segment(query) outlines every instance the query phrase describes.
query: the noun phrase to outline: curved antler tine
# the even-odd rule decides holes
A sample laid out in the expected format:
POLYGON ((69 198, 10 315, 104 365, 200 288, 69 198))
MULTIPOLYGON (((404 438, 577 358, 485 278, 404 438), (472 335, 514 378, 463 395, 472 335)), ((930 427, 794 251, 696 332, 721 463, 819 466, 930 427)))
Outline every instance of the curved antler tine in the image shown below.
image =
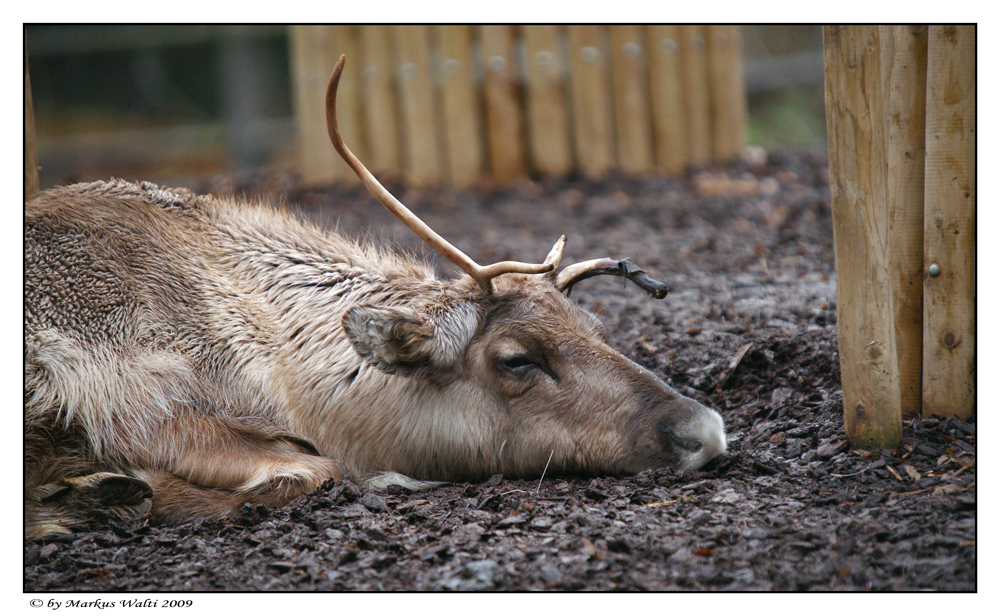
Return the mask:
POLYGON ((544 262, 546 264, 552 264, 553 268, 553 272, 558 267, 561 261, 567 240, 566 236, 562 234, 548 254, 544 262))
POLYGON ((479 265, 459 249, 439 235, 385 189, 346 146, 339 131, 336 115, 336 93, 347 56, 342 55, 335 66, 329 82, 326 95, 327 121, 328 132, 335 149, 358 176, 372 195, 411 230, 443 256, 473 278, 487 296, 493 293, 492 279, 506 273, 540 274, 552 271, 556 268, 562 252, 561 247, 557 255, 553 255, 560 243, 565 244, 565 236, 559 240, 549 256, 556 261, 550 264, 548 257, 543 264, 532 264, 510 261, 499 262, 485 267, 479 265))
POLYGON ((480 286, 498 276, 507 273, 536 274, 543 274, 554 270, 554 265, 547 263, 537 264, 533 264, 511 261, 504 261, 481 267, 479 271, 473 278, 480 282, 480 286))
POLYGON ((340 77, 347 57, 342 55, 332 73, 326 94, 327 124, 329 134, 335 149, 359 177, 371 194, 410 229, 458 267, 475 278, 480 268, 478 264, 435 232, 383 187, 346 146, 340 133, 336 115, 336 95, 340 77))
POLYGON ((559 274, 556 280, 556 288, 560 291, 566 291, 567 297, 571 292, 572 286, 582 280, 599 275, 614 275, 623 277, 631 281, 649 294, 653 299, 662 299, 670 292, 666 284, 655 280, 649 277, 646 272, 626 258, 621 260, 602 258, 574 264, 566 267, 559 274))

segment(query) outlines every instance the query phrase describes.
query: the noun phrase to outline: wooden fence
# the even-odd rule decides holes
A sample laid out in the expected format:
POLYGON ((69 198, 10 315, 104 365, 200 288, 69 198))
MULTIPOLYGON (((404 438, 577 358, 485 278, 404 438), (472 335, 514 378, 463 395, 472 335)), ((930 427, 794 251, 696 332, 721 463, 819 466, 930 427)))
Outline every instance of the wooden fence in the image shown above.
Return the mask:
POLYGON ((738 26, 589 25, 553 26, 390 25, 386 26, 292 26, 291 35, 294 100, 301 144, 301 170, 307 184, 355 180, 354 175, 335 155, 324 132, 324 91, 334 64, 343 52, 348 58, 337 99, 344 140, 376 175, 400 176, 415 186, 439 185, 470 186, 485 177, 501 183, 530 173, 564 175, 576 171, 594 179, 612 170, 633 175, 682 172, 687 166, 728 160, 740 153, 745 144, 745 105, 738 26))
POLYGON ((838 325, 846 432, 853 446, 874 449, 897 446, 901 439, 901 412, 967 417, 975 410, 975 264, 976 26, 824 26, 826 99, 838 293, 838 325))
POLYGON ((34 110, 31 95, 30 81, 26 41, 25 39, 24 68, 24 123, 23 146, 24 168, 24 198, 26 203, 39 194, 39 180, 35 133, 34 110))

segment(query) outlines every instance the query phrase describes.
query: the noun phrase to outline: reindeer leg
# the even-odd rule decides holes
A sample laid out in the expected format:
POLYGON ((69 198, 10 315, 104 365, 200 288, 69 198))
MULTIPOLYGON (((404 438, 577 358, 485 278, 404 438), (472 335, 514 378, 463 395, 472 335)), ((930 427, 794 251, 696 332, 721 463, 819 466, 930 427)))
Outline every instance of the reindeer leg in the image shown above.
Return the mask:
POLYGON ((199 517, 214 519, 220 519, 236 513, 245 503, 279 506, 286 502, 270 492, 258 495, 221 488, 210 488, 197 485, 166 471, 136 471, 135 473, 151 486, 154 495, 149 516, 154 523, 176 524, 190 521, 199 517))
POLYGON ((237 510, 245 503, 281 506, 297 496, 313 491, 328 479, 341 479, 343 474, 339 465, 333 460, 320 455, 307 441, 274 428, 251 426, 231 417, 186 416, 164 423, 161 437, 149 440, 162 445, 149 453, 149 458, 131 472, 149 483, 153 490, 152 518, 167 521, 177 521, 199 517, 223 517, 237 510))

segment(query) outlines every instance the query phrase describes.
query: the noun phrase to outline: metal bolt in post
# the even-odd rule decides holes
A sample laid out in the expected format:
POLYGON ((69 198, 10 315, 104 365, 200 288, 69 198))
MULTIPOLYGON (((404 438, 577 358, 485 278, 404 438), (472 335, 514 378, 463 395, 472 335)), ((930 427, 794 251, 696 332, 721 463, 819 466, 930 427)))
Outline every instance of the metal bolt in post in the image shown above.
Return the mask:
POLYGON ((441 71, 443 75, 448 76, 457 74, 460 68, 460 63, 457 59, 453 58, 445 59, 441 64, 441 71))
POLYGON ((536 63, 540 66, 547 67, 551 66, 554 62, 554 56, 552 52, 547 50, 541 50, 536 53, 536 63))
POLYGON ((499 74, 505 71, 507 66, 507 61, 505 57, 501 55, 494 55, 489 58, 487 62, 488 66, 492 72, 499 74))

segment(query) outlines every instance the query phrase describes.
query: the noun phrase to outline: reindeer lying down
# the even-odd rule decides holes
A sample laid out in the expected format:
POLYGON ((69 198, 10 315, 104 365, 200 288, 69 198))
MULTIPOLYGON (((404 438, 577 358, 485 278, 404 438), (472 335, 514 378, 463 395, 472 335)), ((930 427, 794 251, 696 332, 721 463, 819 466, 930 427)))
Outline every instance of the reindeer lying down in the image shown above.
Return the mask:
POLYGON ((627 261, 600 259, 558 269, 565 241, 561 237, 542 264, 504 262, 482 267, 436 234, 382 188, 342 142, 335 118, 335 94, 344 58, 340 59, 327 91, 328 127, 335 147, 378 200, 466 274, 454 280, 438 280, 428 266, 403 255, 358 244, 268 207, 121 181, 90 183, 49 190, 25 205, 25 525, 28 539, 85 527, 107 518, 149 514, 154 521, 177 522, 201 516, 227 516, 247 502, 278 506, 332 478, 352 477, 375 487, 396 484, 416 489, 438 481, 475 480, 498 473, 519 478, 551 473, 620 474, 658 466, 697 468, 726 451, 724 428, 718 413, 674 392, 658 378, 611 348, 599 321, 563 296, 577 281, 600 273, 626 276, 657 297, 667 291, 627 261))

